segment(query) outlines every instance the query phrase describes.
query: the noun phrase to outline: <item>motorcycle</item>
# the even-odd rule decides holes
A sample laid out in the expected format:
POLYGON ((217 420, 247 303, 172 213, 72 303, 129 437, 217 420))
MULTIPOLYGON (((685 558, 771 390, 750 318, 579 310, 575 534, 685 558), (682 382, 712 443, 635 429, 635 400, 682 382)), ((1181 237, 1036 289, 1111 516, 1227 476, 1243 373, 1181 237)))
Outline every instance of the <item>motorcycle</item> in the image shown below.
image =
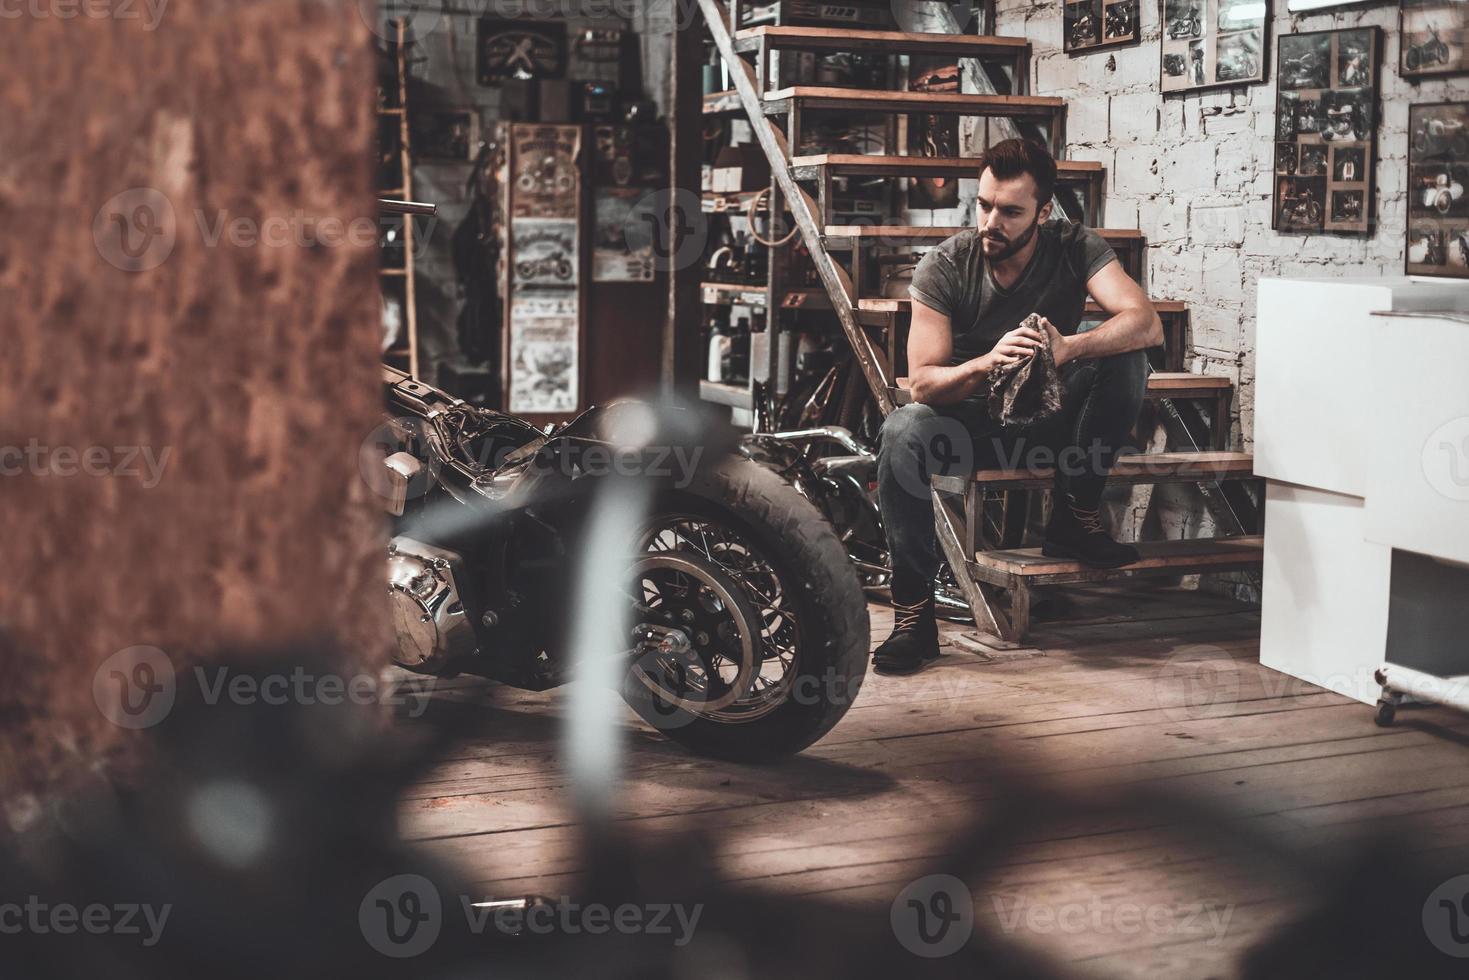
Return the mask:
POLYGON ((560 251, 538 258, 518 261, 516 265, 517 280, 523 282, 553 278, 565 281, 571 279, 573 272, 572 264, 560 251))
POLYGON ((1074 22, 1071 32, 1071 47, 1086 46, 1097 43, 1096 26, 1093 17, 1088 13, 1084 13, 1074 22))
POLYGON ((1188 13, 1169 21, 1167 31, 1169 38, 1175 40, 1199 37, 1201 33, 1201 22, 1198 9, 1193 6, 1188 13))
POLYGON ((1464 185, 1457 180, 1448 172, 1444 171, 1436 175, 1428 186, 1423 190, 1422 201, 1424 208, 1432 207, 1441 214, 1448 214, 1456 203, 1463 197, 1465 190, 1464 185))
POLYGON ((1122 5, 1115 5, 1107 9, 1104 20, 1106 37, 1113 38, 1128 37, 1134 33, 1131 14, 1129 9, 1122 5))
POLYGON ((1406 68, 1411 71, 1416 71, 1449 61, 1449 49, 1447 43, 1442 40, 1436 28, 1429 26, 1430 38, 1421 43, 1412 45, 1407 48, 1404 55, 1406 68))
POLYGON ((1448 151, 1456 157, 1469 156, 1469 128, 1462 119, 1451 118, 1431 118, 1414 132, 1413 145, 1416 150, 1423 153, 1440 152, 1447 146, 1448 151))
POLYGON ((1296 194, 1283 194, 1281 201, 1281 218, 1283 222, 1313 226, 1320 223, 1322 216, 1322 207, 1309 190, 1296 194))
MULTIPOLYGON (((432 676, 474 674, 527 690, 544 690, 570 681, 578 627, 568 611, 587 561, 610 561, 617 571, 586 606, 623 609, 633 627, 615 647, 622 697, 652 726, 696 753, 737 761, 765 761, 798 752, 818 740, 840 720, 860 688, 868 659, 869 625, 865 600, 839 539, 813 506, 774 474, 692 425, 691 411, 658 412, 639 402, 614 402, 542 430, 510 414, 472 406, 388 366, 383 368, 385 418, 364 452, 363 469, 393 520, 387 558, 396 643, 391 658, 403 669, 432 676), (620 490, 636 490, 648 504, 629 537, 613 549, 586 550, 598 533, 599 504, 620 490)), ((383 210, 427 207, 384 201, 383 210)))

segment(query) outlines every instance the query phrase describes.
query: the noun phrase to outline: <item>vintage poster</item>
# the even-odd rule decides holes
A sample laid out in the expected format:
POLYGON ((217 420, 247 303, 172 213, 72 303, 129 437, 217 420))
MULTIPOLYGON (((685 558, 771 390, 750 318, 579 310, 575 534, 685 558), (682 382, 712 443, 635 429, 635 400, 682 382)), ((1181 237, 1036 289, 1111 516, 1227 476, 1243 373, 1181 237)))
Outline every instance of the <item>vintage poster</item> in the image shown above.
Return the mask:
POLYGON ((567 413, 576 411, 578 400, 578 298, 574 291, 520 294, 513 298, 511 307, 508 410, 512 413, 567 413))
POLYGON ((578 283, 577 222, 567 219, 517 218, 511 221, 511 273, 512 291, 517 292, 528 289, 562 288, 574 290, 578 283))
POLYGON ((513 218, 529 217, 574 219, 578 213, 580 178, 578 168, 581 140, 581 126, 517 124, 512 127, 511 214, 513 218))
POLYGON ((657 193, 651 189, 628 188, 603 188, 596 192, 592 271, 593 280, 599 282, 646 282, 654 280, 655 262, 651 236, 634 235, 635 245, 629 242, 628 228, 637 222, 657 219, 653 201, 657 193))

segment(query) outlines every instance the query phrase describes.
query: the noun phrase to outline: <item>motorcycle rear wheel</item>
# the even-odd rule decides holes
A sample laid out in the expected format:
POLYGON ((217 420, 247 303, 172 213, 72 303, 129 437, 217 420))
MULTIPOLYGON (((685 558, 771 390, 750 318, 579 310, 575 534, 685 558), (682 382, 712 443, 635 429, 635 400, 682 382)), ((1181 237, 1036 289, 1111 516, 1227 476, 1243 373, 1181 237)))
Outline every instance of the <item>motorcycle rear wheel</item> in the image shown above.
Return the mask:
POLYGON ((741 586, 761 625, 756 665, 746 690, 732 702, 710 711, 689 710, 690 701, 697 703, 697 676, 689 682, 695 691, 681 690, 662 697, 631 672, 623 693, 630 706, 653 727, 701 755, 742 762, 769 761, 799 752, 825 735, 843 717, 861 688, 869 652, 869 624, 865 598, 842 544, 814 506, 767 469, 747 460, 730 460, 699 470, 688 486, 661 493, 637 544, 646 553, 684 552, 715 565, 741 586))

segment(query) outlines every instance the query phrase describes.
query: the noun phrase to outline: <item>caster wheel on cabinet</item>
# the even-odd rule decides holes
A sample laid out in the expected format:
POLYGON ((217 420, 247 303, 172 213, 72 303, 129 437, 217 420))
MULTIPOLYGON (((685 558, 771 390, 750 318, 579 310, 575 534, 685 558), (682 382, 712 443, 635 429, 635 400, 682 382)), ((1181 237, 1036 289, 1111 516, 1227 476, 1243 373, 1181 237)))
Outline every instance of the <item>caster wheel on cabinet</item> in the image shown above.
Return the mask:
POLYGON ((1395 719, 1396 707, 1393 703, 1385 701, 1378 701, 1375 719, 1376 724, 1380 727, 1388 727, 1392 725, 1395 719))

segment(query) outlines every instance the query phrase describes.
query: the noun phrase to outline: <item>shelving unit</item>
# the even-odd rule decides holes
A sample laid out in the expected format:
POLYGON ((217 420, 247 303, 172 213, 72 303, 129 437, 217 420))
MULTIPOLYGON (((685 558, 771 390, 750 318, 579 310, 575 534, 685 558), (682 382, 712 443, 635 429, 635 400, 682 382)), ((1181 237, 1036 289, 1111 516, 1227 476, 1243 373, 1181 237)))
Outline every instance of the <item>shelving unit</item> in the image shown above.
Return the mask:
MULTIPOLYGON (((394 21, 394 46, 393 55, 396 105, 379 106, 380 132, 382 121, 386 120, 390 126, 396 124, 398 165, 401 178, 400 186, 379 190, 379 197, 412 200, 412 168, 410 141, 407 73, 407 21, 401 18, 394 21)), ((403 266, 382 266, 379 274, 386 282, 402 279, 403 321, 404 329, 403 344, 383 352, 384 363, 406 370, 411 377, 419 378, 419 353, 417 336, 414 243, 415 232, 412 216, 405 214, 402 218, 403 266)))

